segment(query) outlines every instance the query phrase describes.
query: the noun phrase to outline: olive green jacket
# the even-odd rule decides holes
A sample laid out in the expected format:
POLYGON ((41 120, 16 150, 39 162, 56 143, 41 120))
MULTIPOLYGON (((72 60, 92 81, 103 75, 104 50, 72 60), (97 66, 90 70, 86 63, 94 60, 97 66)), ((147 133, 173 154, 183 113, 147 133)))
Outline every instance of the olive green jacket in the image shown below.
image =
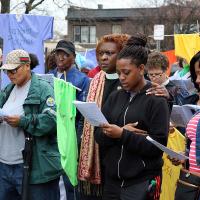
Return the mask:
MULTIPOLYGON (((48 83, 33 73, 32 72, 31 83, 29 90, 28 95, 23 105, 24 111, 24 115, 20 119, 19 126, 26 132, 33 136, 33 151, 31 172, 30 183, 33 184, 45 183, 49 181, 53 180, 59 177, 63 172, 60 162, 60 156, 57 145, 56 128, 56 117, 54 96, 54 92, 52 86, 48 83)), ((0 107, 2 107, 8 98, 15 84, 10 84, 0 93, 0 107)))

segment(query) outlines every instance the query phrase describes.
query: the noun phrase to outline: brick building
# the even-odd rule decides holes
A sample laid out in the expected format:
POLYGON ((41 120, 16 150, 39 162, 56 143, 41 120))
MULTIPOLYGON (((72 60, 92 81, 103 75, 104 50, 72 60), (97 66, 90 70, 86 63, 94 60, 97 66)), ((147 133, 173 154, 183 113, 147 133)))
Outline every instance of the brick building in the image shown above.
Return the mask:
MULTIPOLYGON (((136 32, 140 32, 144 33, 149 36, 149 43, 151 48, 155 48, 155 42, 152 38, 154 25, 157 24, 165 24, 165 35, 172 35, 175 33, 189 33, 197 31, 197 25, 196 23, 200 15, 198 11, 199 7, 191 6, 188 5, 184 6, 179 6, 172 4, 168 5, 155 8, 139 8, 117 9, 103 9, 102 5, 98 5, 98 9, 91 9, 75 7, 71 7, 68 9, 68 13, 65 20, 68 20, 68 38, 72 41, 81 45, 87 48, 95 47, 97 39, 106 34, 115 33, 122 33, 133 34, 136 32)), ((172 49, 173 47, 173 37, 165 37, 165 40, 161 42, 161 47, 163 50, 172 49)))

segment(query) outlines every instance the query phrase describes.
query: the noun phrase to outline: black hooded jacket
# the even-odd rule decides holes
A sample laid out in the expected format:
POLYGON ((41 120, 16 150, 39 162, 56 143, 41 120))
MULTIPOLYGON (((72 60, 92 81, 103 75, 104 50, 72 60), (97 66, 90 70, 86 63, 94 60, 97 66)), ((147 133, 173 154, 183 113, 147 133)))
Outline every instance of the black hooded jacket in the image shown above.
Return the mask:
MULTIPOLYGON (((124 129, 121 138, 117 139, 109 138, 103 133, 101 128, 95 128, 95 139, 100 146, 104 155, 103 156, 103 164, 105 168, 105 181, 110 181, 114 183, 118 183, 121 185, 129 185, 149 179, 161 174, 163 162, 162 159, 162 153, 158 148, 148 141, 144 135, 139 135, 133 132, 124 129)), ((111 94, 103 106, 102 111, 110 124, 115 124, 121 127, 129 123, 138 122, 137 128, 147 131, 148 135, 165 146, 167 142, 169 123, 169 110, 167 102, 165 98, 152 95, 146 95, 146 90, 151 87, 151 83, 148 82, 140 92, 131 97, 130 93, 123 90, 116 91, 111 94)))

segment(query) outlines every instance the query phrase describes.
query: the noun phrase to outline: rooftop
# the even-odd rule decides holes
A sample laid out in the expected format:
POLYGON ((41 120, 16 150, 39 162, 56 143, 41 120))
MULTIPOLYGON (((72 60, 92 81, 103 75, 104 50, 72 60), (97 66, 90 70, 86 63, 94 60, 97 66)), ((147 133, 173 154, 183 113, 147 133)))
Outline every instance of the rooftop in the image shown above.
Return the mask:
POLYGON ((144 14, 149 17, 154 16, 156 11, 157 11, 157 8, 134 8, 116 9, 91 9, 83 8, 71 7, 68 9, 68 13, 66 17, 67 20, 78 20, 87 19, 104 20, 112 18, 114 21, 114 19, 119 20, 119 19, 139 17, 144 17, 144 14))

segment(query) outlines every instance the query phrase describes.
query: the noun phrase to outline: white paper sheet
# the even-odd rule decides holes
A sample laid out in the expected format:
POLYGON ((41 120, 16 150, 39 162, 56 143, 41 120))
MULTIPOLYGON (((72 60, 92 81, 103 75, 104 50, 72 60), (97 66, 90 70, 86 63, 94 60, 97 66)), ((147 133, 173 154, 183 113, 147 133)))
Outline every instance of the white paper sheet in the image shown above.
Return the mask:
POLYGON ((0 108, 0 118, 2 118, 10 115, 4 111, 0 108))
POLYGON ((100 126, 101 124, 108 123, 106 119, 100 110, 95 102, 87 102, 75 101, 73 102, 82 115, 86 118, 91 125, 96 126, 100 126))
POLYGON ((195 92, 195 88, 193 83, 192 83, 191 79, 187 79, 185 80, 181 79, 177 80, 171 80, 171 76, 170 79, 177 87, 178 87, 182 88, 186 90, 190 93, 191 93, 195 92))
POLYGON ((186 127, 186 126, 189 121, 193 116, 196 111, 200 110, 200 106, 188 104, 186 104, 181 106, 177 105, 174 105, 172 109, 171 116, 171 122, 175 125, 181 127, 186 127))
POLYGON ((178 153, 168 148, 156 141, 151 138, 152 137, 147 136, 146 139, 152 143, 167 154, 172 158, 175 158, 180 160, 184 160, 189 159, 188 157, 180 153, 178 153))

